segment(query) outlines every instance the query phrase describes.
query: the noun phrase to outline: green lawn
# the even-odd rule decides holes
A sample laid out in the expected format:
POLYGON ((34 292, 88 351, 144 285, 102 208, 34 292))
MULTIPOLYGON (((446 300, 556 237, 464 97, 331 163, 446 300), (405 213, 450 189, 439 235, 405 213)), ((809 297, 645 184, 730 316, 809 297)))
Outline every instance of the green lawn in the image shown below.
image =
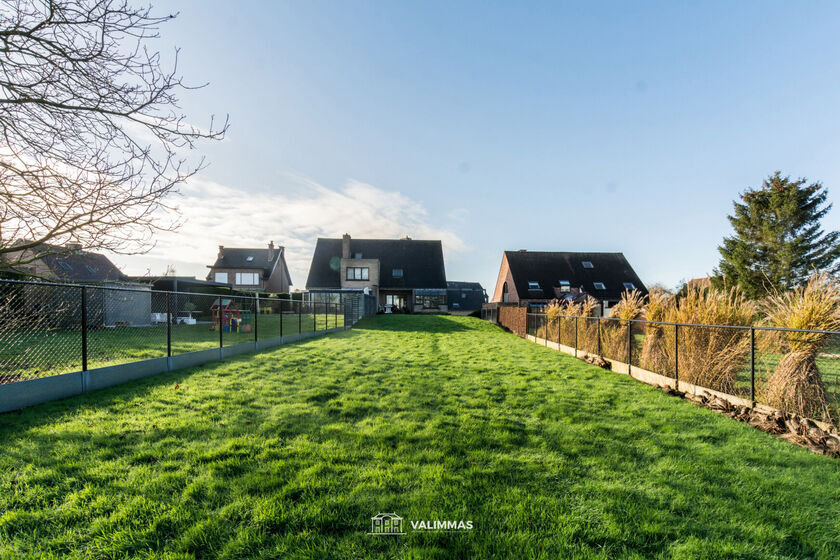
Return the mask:
POLYGON ((505 333, 490 324, 466 317, 380 316, 337 334, 0 416, 0 558, 312 558, 594 558, 765 559, 840 558, 840 461, 817 455, 618 374, 605 371, 505 333), (369 536, 370 518, 378 512, 396 512, 404 518, 406 536, 369 536), (468 533, 425 533, 411 530, 411 520, 472 520, 475 528, 468 533))
MULTIPOLYGON (((80 370, 82 366, 82 346, 80 330, 54 329, 53 330, 3 331, 0 343, 0 383, 6 375, 26 379, 80 370)), ((88 368, 94 368, 145 359, 167 356, 167 338, 165 325, 152 326, 100 328, 88 330, 88 368)), ((301 314, 261 314, 258 319, 258 334, 261 339, 331 328, 343 325, 343 315, 301 314)), ((172 355, 220 346, 219 333, 209 322, 192 325, 173 325, 171 335, 172 355)), ((222 341, 225 346, 254 340, 254 332, 240 328, 240 332, 224 332, 222 341)), ((253 318, 249 325, 253 330, 253 318)))

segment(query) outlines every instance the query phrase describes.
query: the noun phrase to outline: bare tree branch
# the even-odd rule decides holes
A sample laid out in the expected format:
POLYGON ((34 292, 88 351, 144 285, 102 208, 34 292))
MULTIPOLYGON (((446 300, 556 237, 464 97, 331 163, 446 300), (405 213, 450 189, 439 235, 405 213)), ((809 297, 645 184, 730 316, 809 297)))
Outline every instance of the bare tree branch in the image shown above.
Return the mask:
POLYGON ((151 249, 153 233, 178 227, 175 208, 167 201, 178 185, 202 169, 205 160, 189 161, 188 156, 201 140, 221 140, 229 127, 227 119, 219 127, 212 117, 206 130, 189 123, 179 107, 178 93, 189 88, 178 73, 177 49, 171 69, 162 67, 160 53, 151 47, 160 25, 178 15, 153 16, 151 7, 135 8, 125 0, 10 0, 0 5, 0 268, 20 267, 23 251, 49 243, 55 245, 76 244, 88 249, 105 249, 119 253, 138 253, 151 249))

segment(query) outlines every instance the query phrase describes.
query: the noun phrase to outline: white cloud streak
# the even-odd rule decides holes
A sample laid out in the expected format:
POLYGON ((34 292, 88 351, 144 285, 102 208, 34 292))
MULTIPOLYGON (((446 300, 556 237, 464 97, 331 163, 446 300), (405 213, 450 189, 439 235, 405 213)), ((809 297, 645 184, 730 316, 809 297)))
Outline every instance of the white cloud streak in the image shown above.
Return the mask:
POLYGON ((175 262, 179 274, 195 274, 201 278, 215 259, 219 245, 235 247, 263 247, 271 240, 286 247, 286 255, 295 287, 303 290, 316 239, 320 237, 340 237, 343 233, 362 238, 396 238, 408 235, 416 239, 441 239, 446 254, 463 251, 466 245, 453 231, 435 225, 422 204, 398 192, 385 190, 351 179, 340 189, 331 189, 304 177, 290 176, 290 187, 280 194, 224 185, 195 178, 183 186, 178 204, 185 224, 176 232, 159 234, 155 249, 136 263, 138 270, 128 270, 129 273, 142 273, 151 262, 175 262))

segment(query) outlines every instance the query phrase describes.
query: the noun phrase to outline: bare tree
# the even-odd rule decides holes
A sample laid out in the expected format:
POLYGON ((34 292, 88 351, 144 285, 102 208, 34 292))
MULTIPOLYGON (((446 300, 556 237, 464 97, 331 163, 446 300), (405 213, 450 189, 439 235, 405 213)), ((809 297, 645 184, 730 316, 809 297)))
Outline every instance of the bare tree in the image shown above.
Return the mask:
POLYGON ((211 120, 206 130, 189 123, 180 109, 177 95, 189 88, 178 73, 177 49, 170 65, 163 65, 160 52, 151 47, 161 25, 177 15, 153 16, 151 7, 135 8, 123 0, 5 0, 0 8, 0 206, 0 268, 12 268, 25 264, 24 249, 70 244, 128 254, 149 250, 154 232, 177 227, 178 220, 167 198, 177 186, 204 166, 204 158, 189 158, 198 141, 222 139, 228 127, 227 119, 219 126, 211 120))

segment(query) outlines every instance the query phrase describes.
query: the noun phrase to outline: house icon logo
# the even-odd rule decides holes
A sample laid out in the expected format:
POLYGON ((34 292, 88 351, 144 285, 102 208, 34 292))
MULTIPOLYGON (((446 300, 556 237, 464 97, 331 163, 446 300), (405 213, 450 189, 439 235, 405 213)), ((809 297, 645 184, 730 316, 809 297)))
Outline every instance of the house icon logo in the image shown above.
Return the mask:
POLYGON ((368 534, 377 535, 402 535, 404 534, 402 525, 403 519, 395 513, 379 513, 371 518, 371 532, 368 534))

